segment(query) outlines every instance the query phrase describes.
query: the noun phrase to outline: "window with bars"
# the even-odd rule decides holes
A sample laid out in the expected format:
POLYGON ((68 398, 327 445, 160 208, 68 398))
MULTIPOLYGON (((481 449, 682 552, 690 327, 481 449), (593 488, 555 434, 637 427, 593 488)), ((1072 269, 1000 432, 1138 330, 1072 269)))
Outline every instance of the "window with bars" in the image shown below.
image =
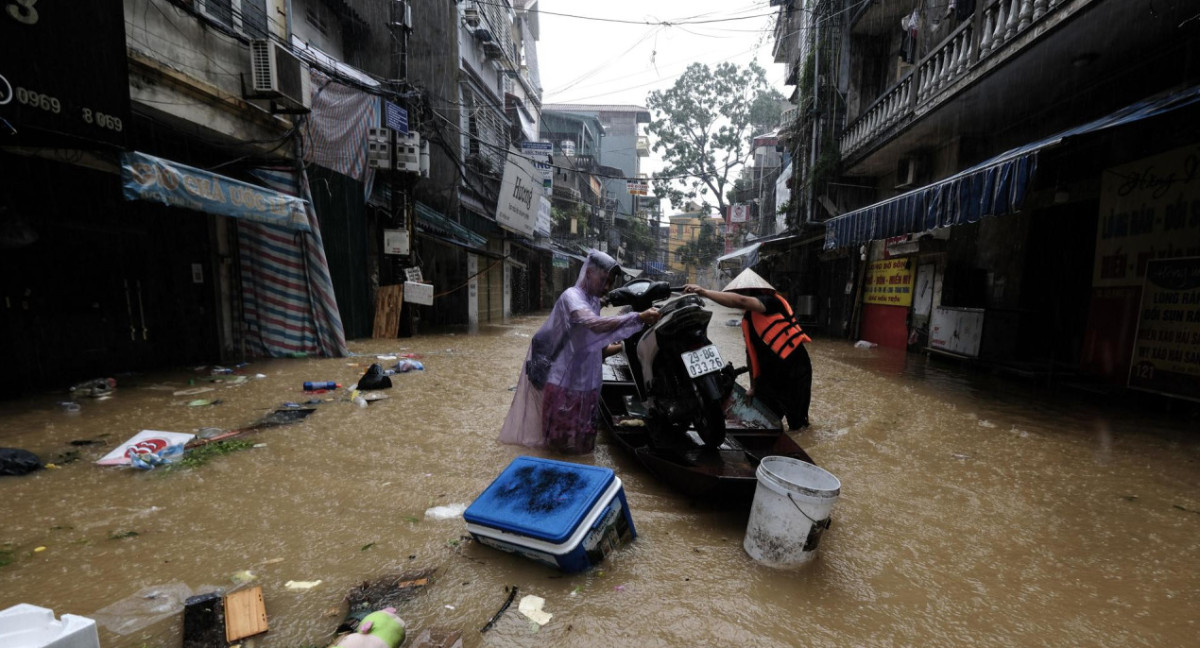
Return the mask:
POLYGON ((464 93, 465 103, 468 108, 468 155, 475 158, 482 164, 498 172, 502 167, 505 153, 509 146, 508 124, 503 116, 488 101, 469 88, 464 93))
POLYGON ((266 9, 266 0, 199 0, 197 6, 203 14, 214 21, 232 28, 250 38, 255 39, 267 38, 269 33, 268 24, 268 15, 266 9))

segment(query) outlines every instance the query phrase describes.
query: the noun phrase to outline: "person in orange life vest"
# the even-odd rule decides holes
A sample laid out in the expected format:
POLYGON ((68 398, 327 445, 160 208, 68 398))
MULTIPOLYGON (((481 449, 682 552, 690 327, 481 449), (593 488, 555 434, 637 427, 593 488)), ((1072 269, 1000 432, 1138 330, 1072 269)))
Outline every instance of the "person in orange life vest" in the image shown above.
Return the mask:
POLYGON ((756 396, 778 416, 785 416, 790 429, 797 430, 809 426, 808 416, 811 397, 812 369, 810 358, 803 344, 811 341, 796 321, 790 305, 769 283, 748 268, 742 272, 721 291, 708 290, 693 284, 685 285, 683 291, 701 296, 724 306, 745 311, 741 326, 745 339, 752 386, 747 395, 756 396))

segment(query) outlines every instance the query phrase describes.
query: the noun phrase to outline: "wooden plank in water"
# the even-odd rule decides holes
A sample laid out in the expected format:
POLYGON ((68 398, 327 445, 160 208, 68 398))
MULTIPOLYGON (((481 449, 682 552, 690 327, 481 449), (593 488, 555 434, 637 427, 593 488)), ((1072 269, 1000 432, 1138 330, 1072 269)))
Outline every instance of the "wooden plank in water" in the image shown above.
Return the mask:
POLYGON ((401 310, 403 299, 403 284, 396 284, 387 286, 380 286, 377 291, 376 306, 372 338, 396 338, 399 334, 401 310))
POLYGON ((229 643, 268 631, 267 619, 261 586, 255 586, 234 592, 226 596, 224 601, 226 638, 229 643))

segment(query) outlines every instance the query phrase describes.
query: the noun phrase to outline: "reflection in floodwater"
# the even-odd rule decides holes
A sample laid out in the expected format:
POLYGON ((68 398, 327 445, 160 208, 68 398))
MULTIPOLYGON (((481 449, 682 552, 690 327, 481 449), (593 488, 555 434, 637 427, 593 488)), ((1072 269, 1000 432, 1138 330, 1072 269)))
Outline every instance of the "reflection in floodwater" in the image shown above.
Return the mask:
MULTIPOLYGON (((151 609, 189 593, 233 588, 237 578, 262 585, 271 631, 254 641, 260 646, 325 645, 341 619, 346 593, 364 581, 413 570, 436 569, 429 587, 398 611, 414 631, 434 627, 463 629, 465 645, 659 645, 849 646, 1189 645, 1196 635, 1200 520, 1200 477, 1195 419, 1110 403, 917 356, 819 338, 810 345, 814 367, 813 426, 794 438, 844 486, 816 561, 795 573, 760 567, 741 548, 749 510, 724 510, 674 494, 603 437, 594 455, 565 459, 613 468, 622 480, 640 537, 609 555, 599 569, 573 576, 464 540, 464 521, 424 515, 432 507, 470 503, 517 455, 555 456, 495 442, 529 340, 542 318, 524 317, 471 334, 439 333, 410 339, 355 341, 353 358, 256 361, 243 371, 266 377, 230 384, 191 369, 124 377, 109 400, 80 399, 78 414, 62 411, 57 393, 0 404, 0 446, 26 448, 61 467, 24 477, 0 477, 0 609, 23 601, 85 616, 108 607, 100 637, 105 648, 179 645, 182 620, 175 602, 157 616, 151 609), (185 431, 247 427, 287 401, 304 402, 303 381, 354 382, 380 354, 417 353, 426 370, 392 376, 394 387, 364 408, 327 392, 307 419, 246 435, 259 446, 213 458, 203 466, 166 472, 100 468, 91 462, 141 429, 185 431), (545 599, 553 620, 536 631, 511 609, 485 635, 478 632, 505 600, 510 586, 545 599), (219 405, 187 407, 195 387, 212 387, 202 397, 219 405), (305 592, 286 589, 287 581, 321 582, 305 592)), ((725 358, 743 364, 740 330, 721 325, 738 314, 718 308, 709 333, 725 358)))

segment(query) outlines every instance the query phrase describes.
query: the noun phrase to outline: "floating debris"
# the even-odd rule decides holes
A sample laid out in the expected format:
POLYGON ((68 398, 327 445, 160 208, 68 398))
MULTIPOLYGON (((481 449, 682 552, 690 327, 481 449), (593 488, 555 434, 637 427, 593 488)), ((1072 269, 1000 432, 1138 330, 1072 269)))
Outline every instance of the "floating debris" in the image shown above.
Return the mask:
POLYGON ((504 603, 480 631, 481 633, 485 633, 494 626, 494 625, 503 614, 510 606, 514 599, 518 591, 518 587, 515 585, 508 589, 508 595, 504 603))
POLYGON ((544 626, 549 622, 553 615, 546 612, 542 609, 545 603, 545 599, 534 595, 526 595, 521 600, 518 607, 519 611, 528 618, 535 622, 540 626, 544 626))

